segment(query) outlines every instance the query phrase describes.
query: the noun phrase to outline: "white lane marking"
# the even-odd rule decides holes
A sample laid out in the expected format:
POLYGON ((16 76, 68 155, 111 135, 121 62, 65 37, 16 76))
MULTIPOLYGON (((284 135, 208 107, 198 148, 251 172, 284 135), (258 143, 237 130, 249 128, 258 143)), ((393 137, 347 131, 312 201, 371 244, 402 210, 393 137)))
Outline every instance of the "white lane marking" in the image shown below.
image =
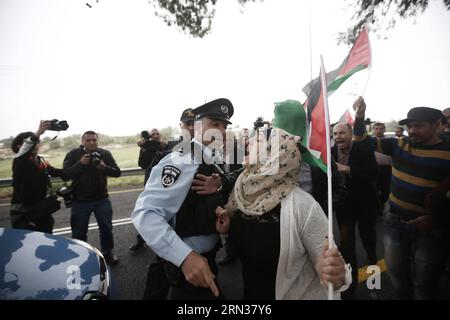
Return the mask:
MULTIPOLYGON (((71 227, 64 227, 62 228, 54 229, 53 232, 54 235, 63 235, 70 234, 71 232, 71 227)), ((132 223, 131 218, 127 218, 125 219, 121 219, 113 220, 113 227, 123 225, 130 224, 132 223)), ((88 231, 100 229, 99 228, 97 223, 96 223, 90 223, 89 226, 88 231)))

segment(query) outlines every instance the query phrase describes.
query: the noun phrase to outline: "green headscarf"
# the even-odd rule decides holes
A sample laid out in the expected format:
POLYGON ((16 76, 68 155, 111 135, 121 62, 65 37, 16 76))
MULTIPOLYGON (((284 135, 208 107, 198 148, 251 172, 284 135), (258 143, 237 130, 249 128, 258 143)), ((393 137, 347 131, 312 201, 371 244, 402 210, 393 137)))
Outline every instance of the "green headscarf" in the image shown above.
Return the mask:
POLYGON ((272 124, 273 126, 281 129, 291 134, 302 137, 302 141, 301 144, 305 147, 307 147, 307 129, 306 114, 303 106, 300 102, 293 100, 285 100, 287 101, 279 102, 275 103, 274 114, 274 118, 272 124))

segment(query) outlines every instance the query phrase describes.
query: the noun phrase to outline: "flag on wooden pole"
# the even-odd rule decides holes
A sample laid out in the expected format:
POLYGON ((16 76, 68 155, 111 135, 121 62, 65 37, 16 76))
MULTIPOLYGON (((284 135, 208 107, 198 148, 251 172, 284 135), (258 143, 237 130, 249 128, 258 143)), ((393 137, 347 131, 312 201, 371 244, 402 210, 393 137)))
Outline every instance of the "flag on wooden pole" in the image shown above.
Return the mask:
MULTIPOLYGON (((322 142, 322 146, 320 146, 321 152, 321 158, 326 165, 327 170, 328 192, 328 235, 329 247, 330 249, 334 247, 333 226, 332 188, 331 157, 330 134, 330 124, 328 108, 328 96, 326 88, 327 88, 327 81, 322 55, 321 57, 321 68, 320 72, 321 86, 322 89, 320 95, 319 102, 322 102, 316 106, 317 111, 315 114, 316 118, 315 119, 316 126, 323 129, 321 140, 322 142)), ((333 300, 334 287, 332 283, 328 283, 328 299, 333 300)), ((314 128, 310 129, 314 131, 314 128)))
MULTIPOLYGON (((323 94, 321 77, 318 77, 307 85, 303 90, 308 97, 304 104, 307 111, 309 120, 311 123, 311 128, 308 142, 310 150, 318 157, 318 166, 326 173, 326 160, 325 145, 322 144, 325 133, 325 129, 324 122, 320 120, 324 117, 323 109, 315 109, 323 103, 323 94)), ((327 96, 331 95, 334 91, 338 89, 342 83, 355 73, 370 66, 371 62, 371 49, 367 29, 363 28, 348 55, 339 68, 326 74, 325 78, 327 86, 327 96)))

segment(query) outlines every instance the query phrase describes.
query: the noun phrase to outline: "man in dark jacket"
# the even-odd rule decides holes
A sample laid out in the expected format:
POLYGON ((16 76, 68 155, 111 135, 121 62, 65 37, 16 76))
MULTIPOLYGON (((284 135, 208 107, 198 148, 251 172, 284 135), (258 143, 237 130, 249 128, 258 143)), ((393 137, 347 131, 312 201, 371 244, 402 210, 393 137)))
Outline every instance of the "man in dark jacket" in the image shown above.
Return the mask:
POLYGON ((159 130, 155 128, 150 131, 150 133, 144 130, 141 134, 141 140, 137 144, 140 148, 139 156, 138 160, 138 164, 142 169, 146 170, 151 164, 158 152, 162 152, 165 148, 165 144, 160 141, 160 135, 159 130))
POLYGON ((107 177, 119 177, 121 172, 112 155, 109 151, 97 147, 98 135, 92 131, 87 131, 82 136, 82 145, 78 148, 71 150, 64 159, 62 177, 65 180, 72 179, 73 199, 73 205, 71 211, 71 219, 72 237, 79 240, 87 241, 87 234, 90 215, 93 211, 99 227, 101 248, 106 260, 111 264, 118 264, 118 259, 113 252, 112 215, 113 213, 107 190, 107 177))
POLYGON ((378 173, 376 160, 372 149, 370 143, 356 142, 352 141, 353 137, 352 127, 345 123, 338 123, 333 130, 333 134, 335 141, 335 145, 332 149, 332 155, 337 165, 339 172, 344 175, 344 179, 348 190, 348 195, 340 205, 335 207, 337 219, 340 231, 340 240, 339 249, 342 253, 345 260, 350 262, 352 269, 352 275, 353 279, 352 284, 348 290, 342 293, 342 299, 354 299, 356 288, 358 281, 358 266, 356 257, 355 238, 355 228, 357 223, 361 239, 368 256, 369 263, 373 265, 377 263, 376 250, 376 233, 375 229, 376 221, 376 211, 378 207, 378 202, 376 190, 376 181, 378 173))

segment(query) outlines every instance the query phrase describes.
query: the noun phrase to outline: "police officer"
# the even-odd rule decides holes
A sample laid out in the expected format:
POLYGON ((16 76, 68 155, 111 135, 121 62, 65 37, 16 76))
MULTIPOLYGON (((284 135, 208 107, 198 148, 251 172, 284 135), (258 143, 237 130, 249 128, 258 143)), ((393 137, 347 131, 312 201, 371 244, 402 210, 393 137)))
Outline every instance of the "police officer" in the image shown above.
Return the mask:
MULTIPOLYGON (((164 157, 168 154, 171 153, 173 148, 177 148, 184 141, 190 142, 194 135, 194 124, 195 116, 192 111, 192 108, 188 108, 183 111, 180 120, 180 127, 182 134, 178 140, 169 141, 167 145, 164 150, 160 150, 154 154, 153 158, 147 166, 146 169, 144 181, 144 186, 149 178, 151 171, 156 164, 164 157)), ((129 250, 134 252, 142 248, 145 242, 141 235, 138 234, 136 238, 136 242, 128 248, 129 250)))
POLYGON ((181 130, 181 134, 178 140, 173 141, 169 141, 168 145, 170 148, 170 150, 178 147, 176 146, 183 142, 188 142, 189 144, 191 140, 194 136, 194 126, 195 116, 192 108, 186 108, 182 113, 180 119, 180 123, 179 125, 181 130))
MULTIPOLYGON (((183 111, 180 120, 180 127, 182 134, 178 140, 170 141, 168 143, 164 150, 161 150, 155 153, 152 160, 151 160, 146 169, 144 182, 144 186, 149 178, 152 170, 155 165, 164 157, 168 154, 171 153, 173 148, 178 148, 183 141, 187 141, 190 142, 194 135, 194 124, 195 116, 192 111, 192 108, 188 108, 183 111)), ((138 234, 136 238, 136 242, 129 247, 129 250, 133 252, 138 250, 143 247, 145 242, 141 235, 138 234)))
POLYGON ((215 256, 220 242, 220 238, 215 229, 215 210, 217 206, 224 203, 224 198, 219 191, 210 195, 200 195, 191 189, 191 185, 196 174, 210 175, 216 172, 215 158, 214 145, 218 146, 225 135, 225 131, 234 110, 231 101, 222 98, 207 103, 193 110, 195 117, 194 137, 190 146, 189 150, 175 151, 160 161, 153 169, 144 191, 138 198, 132 216, 133 224, 156 254, 166 261, 168 278, 170 285, 168 299, 212 299, 220 296, 216 281, 217 267, 215 263, 215 256))

